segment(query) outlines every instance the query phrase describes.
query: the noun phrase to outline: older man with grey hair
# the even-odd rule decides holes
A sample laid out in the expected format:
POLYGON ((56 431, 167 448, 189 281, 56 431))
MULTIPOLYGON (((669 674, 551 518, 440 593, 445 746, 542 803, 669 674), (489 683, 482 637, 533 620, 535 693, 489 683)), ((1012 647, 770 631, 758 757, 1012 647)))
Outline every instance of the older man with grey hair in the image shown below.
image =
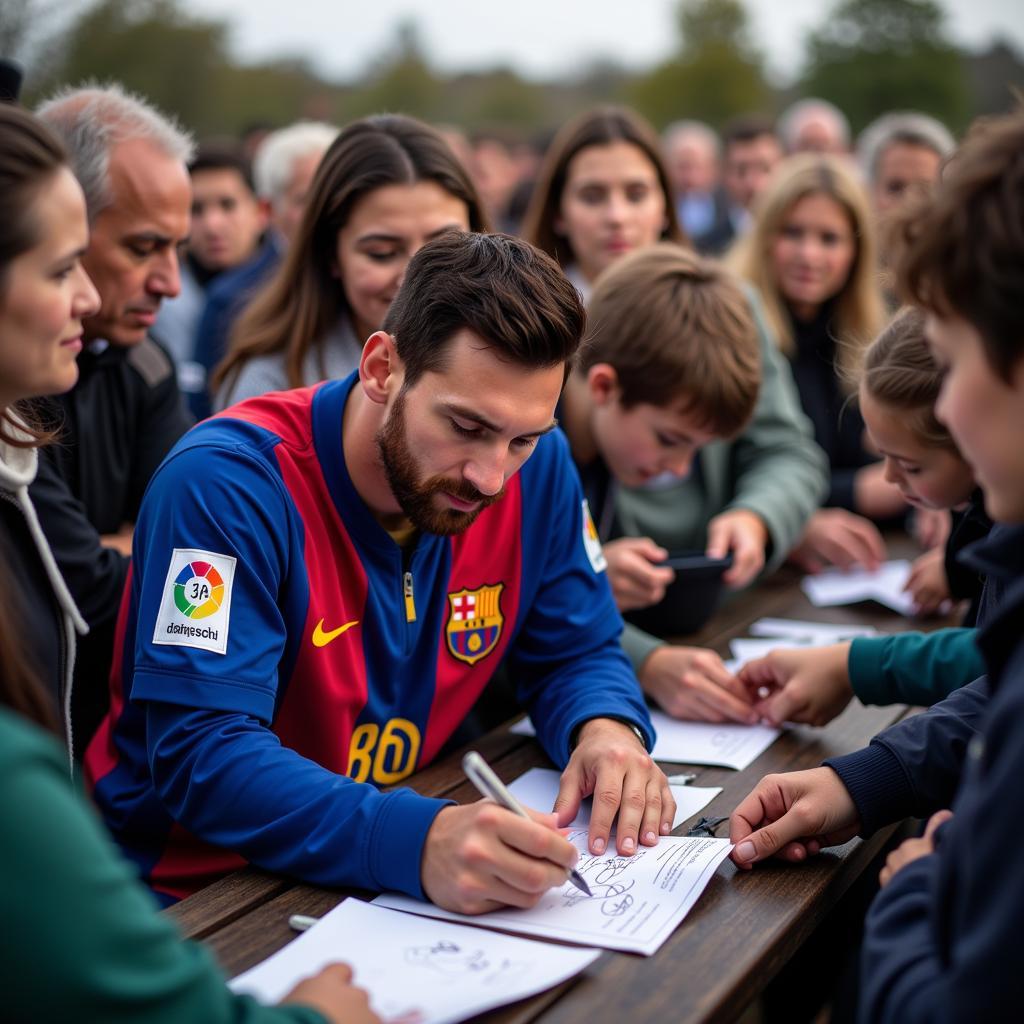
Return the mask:
POLYGON ((324 153, 338 134, 339 128, 320 122, 301 121, 269 134, 258 149, 253 161, 253 172, 257 195, 267 204, 271 225, 287 245, 294 238, 314 175, 324 153))
POLYGON ((702 238, 714 230, 721 219, 727 216, 727 204, 720 188, 721 142, 717 133, 708 125, 698 120, 680 120, 669 125, 663 133, 662 143, 666 164, 674 191, 678 218, 688 236, 700 250, 702 238))
POLYGON ((791 105, 780 117, 777 125, 778 133, 787 154, 807 152, 843 154, 850 150, 850 129, 848 120, 843 112, 829 101, 818 98, 805 98, 791 105))
POLYGON ((198 417, 204 417, 212 411, 206 384, 210 374, 226 353, 231 331, 238 316, 258 287, 277 268, 283 251, 293 240, 298 229, 317 167, 339 130, 325 123, 301 121, 269 134, 261 144, 253 160, 253 176, 257 194, 267 210, 269 221, 268 237, 257 259, 221 276, 210 286, 196 335, 193 371, 203 379, 203 391, 190 395, 191 407, 198 417))
POLYGON ((938 182, 942 164, 954 151, 955 141, 951 133, 941 122, 926 114, 914 111, 899 111, 885 114, 871 123, 859 136, 857 150, 858 160, 870 188, 873 203, 878 214, 884 215, 896 208, 913 192, 930 188, 938 182))
POLYGON ((114 620, 126 572, 133 525, 149 478, 191 421, 183 405, 170 359, 147 335, 162 301, 180 290, 177 248, 188 237, 191 193, 186 163, 193 151, 191 138, 150 104, 114 85, 66 89, 42 105, 37 114, 64 142, 86 197, 91 237, 82 261, 101 298, 99 312, 83 320, 84 349, 79 358, 79 381, 70 393, 57 397, 55 414, 63 425, 62 443, 48 448, 32 493, 47 537, 92 633, 79 649, 72 713, 79 751, 102 713, 113 646, 114 620))

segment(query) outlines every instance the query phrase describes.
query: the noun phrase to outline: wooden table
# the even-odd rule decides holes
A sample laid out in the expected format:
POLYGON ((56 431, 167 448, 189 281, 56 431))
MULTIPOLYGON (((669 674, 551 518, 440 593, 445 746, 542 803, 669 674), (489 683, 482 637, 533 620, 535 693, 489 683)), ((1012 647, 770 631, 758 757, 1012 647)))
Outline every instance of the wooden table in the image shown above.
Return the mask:
MULTIPOLYGON (((579 978, 549 992, 484 1016, 490 1021, 523 1022, 540 1018, 547 1024, 633 1020, 732 1021, 749 1005, 832 909, 886 843, 892 830, 886 830, 866 841, 855 839, 800 866, 769 864, 742 873, 728 860, 718 871, 687 918, 654 957, 606 952, 579 978)), ((247 869, 206 888, 168 911, 187 935, 205 940, 230 975, 250 967, 295 937, 286 922, 293 913, 322 915, 348 895, 371 895, 321 889, 247 869)), ((697 766, 697 786, 722 786, 722 793, 701 813, 727 816, 764 774, 818 766, 824 757, 857 749, 906 713, 905 707, 865 708, 856 701, 826 728, 795 727, 783 735, 743 772, 697 766)), ((795 575, 784 572, 730 601, 698 636, 688 639, 726 653, 729 640, 743 635, 754 618, 772 616, 870 624, 888 632, 906 629, 907 621, 874 605, 815 610, 801 592, 795 575)), ((550 766, 535 740, 514 736, 503 727, 474 743, 505 781, 510 781, 532 766, 550 766)), ((460 751, 405 780, 419 792, 467 803, 478 798, 459 768, 460 751)))

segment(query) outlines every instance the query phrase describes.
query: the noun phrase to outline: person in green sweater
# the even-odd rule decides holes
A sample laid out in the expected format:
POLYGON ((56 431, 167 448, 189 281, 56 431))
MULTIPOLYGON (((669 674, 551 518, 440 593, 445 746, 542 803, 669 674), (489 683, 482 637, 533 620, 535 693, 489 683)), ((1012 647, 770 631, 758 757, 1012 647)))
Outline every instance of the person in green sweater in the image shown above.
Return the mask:
MULTIPOLYGON (((750 295, 724 268, 677 245, 662 243, 621 258, 599 278, 590 301, 587 342, 565 388, 560 414, 607 559, 609 578, 620 610, 628 611, 659 603, 674 572, 658 564, 671 550, 700 549, 717 558, 731 552, 734 563, 723 579, 732 587, 745 586, 766 566, 780 563, 825 490, 825 460, 814 444, 781 359, 761 329, 750 295), (649 487, 669 473, 669 486, 649 487)), ((622 641, 645 692, 675 717, 720 721, 756 722, 749 696, 713 651, 668 643, 628 624, 622 641)))
POLYGON ((10 1021, 198 1022, 375 1024, 366 993, 352 986, 349 967, 334 964, 294 988, 281 1007, 266 1007, 230 992, 210 955, 197 944, 183 942, 75 789, 69 776, 68 753, 56 740, 58 714, 53 695, 64 692, 73 669, 74 627, 81 622, 36 518, 26 490, 36 471, 36 447, 53 437, 34 423, 27 400, 67 390, 76 382, 82 318, 98 309, 98 296, 80 262, 88 237, 85 200, 60 144, 38 120, 18 108, 0 105, 0 491, 4 496, 0 532, 0 818, 6 823, 0 853, 0 919, 9 938, 3 949, 3 1018, 10 1021))

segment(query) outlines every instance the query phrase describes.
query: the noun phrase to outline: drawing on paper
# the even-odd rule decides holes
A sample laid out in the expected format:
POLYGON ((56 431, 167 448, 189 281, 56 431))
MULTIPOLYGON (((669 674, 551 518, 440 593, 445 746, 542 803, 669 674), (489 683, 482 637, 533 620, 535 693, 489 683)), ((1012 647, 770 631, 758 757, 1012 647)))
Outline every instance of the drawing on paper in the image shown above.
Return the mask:
POLYGON ((468 976, 474 976, 486 985, 517 978, 525 974, 529 968, 528 964, 507 959, 490 957, 484 950, 465 948, 452 941, 442 940, 431 945, 407 947, 404 952, 405 962, 410 965, 427 968, 448 979, 464 979, 468 976))

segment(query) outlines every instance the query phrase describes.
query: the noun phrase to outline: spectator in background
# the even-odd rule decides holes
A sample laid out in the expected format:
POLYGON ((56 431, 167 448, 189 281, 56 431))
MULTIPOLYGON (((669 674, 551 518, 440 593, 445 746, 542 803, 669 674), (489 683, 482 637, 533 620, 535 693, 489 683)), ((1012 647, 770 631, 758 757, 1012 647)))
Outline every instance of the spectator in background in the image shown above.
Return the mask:
POLYGON ((709 254, 716 255, 724 253, 736 239, 746 233, 751 223, 753 205, 766 186, 782 157, 782 149, 771 122, 761 115, 746 115, 730 121, 723 133, 723 172, 722 179, 727 205, 726 215, 701 240, 702 250, 709 254))
POLYGON ((932 188, 938 181, 942 164, 953 152, 956 140, 941 122, 926 114, 914 111, 891 112, 873 121, 858 137, 857 157, 869 186, 876 213, 880 216, 888 215, 914 193, 932 188))
POLYGON ((486 230, 489 224, 469 175, 434 128, 402 115, 386 115, 359 120, 342 131, 325 155, 316 174, 298 232, 273 280, 243 312, 233 330, 229 352, 211 379, 217 409, 247 397, 345 376, 357 366, 365 339, 379 328, 404 276, 408 262, 425 242, 450 230, 486 230))
POLYGON ((197 330, 210 287, 221 275, 257 259, 261 238, 267 223, 266 213, 255 195, 250 166, 238 146, 222 143, 207 143, 201 147, 189 165, 192 194, 190 233, 180 269, 180 291, 161 305, 153 331, 154 336, 167 349, 177 368, 179 386, 188 399, 205 392, 205 372, 196 364, 195 354, 197 330))
POLYGON ((793 104, 779 117, 778 128, 779 136, 787 154, 806 152, 841 155, 849 152, 851 139, 849 123, 842 111, 832 103, 818 98, 806 98, 793 104))
POLYGON ((296 236, 315 173, 324 154, 338 134, 338 128, 319 122, 298 122, 267 136, 257 152, 253 165, 254 182, 259 199, 266 209, 269 227, 265 241, 256 258, 218 278, 210 287, 196 334, 195 360, 202 377, 202 390, 192 395, 192 407, 198 419, 212 412, 208 385, 210 374, 226 353, 230 333, 239 314, 260 285, 277 269, 283 252, 296 236))
POLYGON ((815 570, 827 563, 877 565, 885 556, 884 542, 872 521, 899 514, 907 507, 898 489, 884 478, 884 466, 865 448, 863 422, 854 404, 848 403, 860 350, 880 332, 885 314, 878 282, 874 229, 867 197, 853 170, 843 158, 806 154, 787 160, 761 199, 754 228, 733 254, 734 267, 761 292, 768 321, 792 368, 804 410, 814 423, 816 440, 830 457, 831 485, 825 508, 814 514, 793 556, 806 569, 815 570))
POLYGON ((188 235, 191 192, 186 164, 193 152, 191 138, 155 108, 116 85, 67 89, 40 107, 39 116, 64 143, 86 199, 91 235, 82 261, 100 296, 100 310, 82 320, 84 348, 78 357, 78 383, 55 401, 56 420, 62 425, 61 444, 47 447, 31 493, 58 564, 91 631, 80 644, 76 672, 76 705, 71 711, 82 745, 106 707, 104 683, 110 668, 116 612, 127 569, 133 527, 144 491, 154 470, 192 421, 181 399, 171 359, 149 336, 162 301, 179 293, 178 247, 188 235))
POLYGON ((659 141, 651 126, 632 110, 619 107, 602 107, 586 112, 565 125, 556 136, 546 155, 523 227, 523 237, 555 258, 586 299, 598 275, 619 257, 662 240, 685 241, 676 217, 668 175, 661 158, 659 141))
POLYGON ((469 168, 475 186, 492 224, 496 225, 497 230, 508 231, 512 228, 507 216, 509 202, 519 179, 519 171, 506 141, 494 134, 478 133, 472 138, 472 163, 469 168))
POLYGON ((665 159, 675 193, 676 212, 682 227, 699 251, 704 249, 703 239, 721 229, 722 222, 728 217, 727 201, 719 185, 721 158, 721 145, 718 136, 711 127, 701 121, 683 120, 669 125, 662 137, 665 159))

